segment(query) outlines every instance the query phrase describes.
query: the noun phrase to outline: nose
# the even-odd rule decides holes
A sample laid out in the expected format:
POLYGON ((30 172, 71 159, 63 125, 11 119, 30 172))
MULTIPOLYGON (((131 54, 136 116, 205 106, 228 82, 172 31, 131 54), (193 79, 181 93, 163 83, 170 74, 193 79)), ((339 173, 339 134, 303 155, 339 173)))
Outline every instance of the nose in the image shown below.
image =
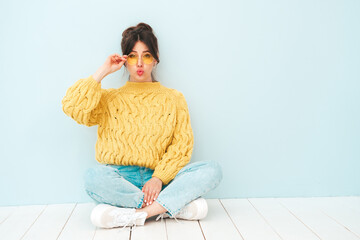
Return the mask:
POLYGON ((138 57, 137 66, 140 67, 142 66, 142 57, 138 57))

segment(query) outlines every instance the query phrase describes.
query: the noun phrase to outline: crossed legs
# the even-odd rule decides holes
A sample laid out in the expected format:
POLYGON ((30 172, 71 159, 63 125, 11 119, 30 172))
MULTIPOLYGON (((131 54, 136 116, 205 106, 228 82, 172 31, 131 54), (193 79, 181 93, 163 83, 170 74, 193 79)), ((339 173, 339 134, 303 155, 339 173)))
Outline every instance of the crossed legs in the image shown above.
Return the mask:
POLYGON ((167 212, 168 211, 157 202, 155 201, 151 204, 146 206, 146 204, 143 204, 142 208, 138 209, 136 209, 136 212, 141 212, 139 211, 147 212, 148 216, 146 217, 149 218, 156 215, 167 212))
MULTIPOLYGON (((183 206, 200 196, 215 188, 220 182, 222 178, 222 173, 220 165, 214 161, 201 161, 189 164, 180 170, 176 176, 167 187, 163 189, 159 195, 157 200, 153 201, 151 205, 142 204, 141 208, 138 207, 143 196, 139 188, 124 178, 124 175, 129 175, 131 179, 136 172, 136 168, 134 169, 130 166, 117 166, 113 168, 110 166, 100 166, 95 169, 91 168, 86 172, 85 179, 85 189, 89 196, 98 202, 110 204, 114 206, 136 208, 137 212, 142 211, 147 212, 147 218, 169 211, 169 216, 175 216, 183 206), (186 194, 176 194, 180 192, 186 192, 186 194), (169 209, 167 211, 163 205, 169 209)), ((150 178, 152 172, 148 172, 150 178)))

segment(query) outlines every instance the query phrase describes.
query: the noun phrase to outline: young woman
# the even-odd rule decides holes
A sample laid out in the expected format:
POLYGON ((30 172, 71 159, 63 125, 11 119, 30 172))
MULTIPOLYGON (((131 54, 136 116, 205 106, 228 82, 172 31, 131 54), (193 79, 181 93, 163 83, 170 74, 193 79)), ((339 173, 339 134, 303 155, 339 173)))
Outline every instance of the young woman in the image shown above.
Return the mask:
POLYGON ((78 123, 87 126, 98 125, 98 138, 96 144, 96 155, 97 165, 87 170, 84 176, 84 185, 86 192, 97 204, 91 214, 91 221, 95 226, 107 228, 143 225, 146 219, 155 215, 159 215, 157 219, 165 217, 195 220, 204 218, 207 214, 207 203, 201 196, 218 186, 222 178, 222 171, 220 165, 214 161, 200 161, 189 164, 193 150, 194 138, 187 104, 183 94, 177 90, 165 87, 156 80, 153 72, 160 61, 157 40, 149 24, 140 23, 123 31, 121 45, 123 56, 116 53, 109 56, 101 67, 93 74, 86 78, 80 79, 68 89, 62 101, 62 108, 64 112, 78 123), (101 89, 101 82, 105 76, 120 69, 124 65, 129 74, 129 80, 120 88, 101 89))

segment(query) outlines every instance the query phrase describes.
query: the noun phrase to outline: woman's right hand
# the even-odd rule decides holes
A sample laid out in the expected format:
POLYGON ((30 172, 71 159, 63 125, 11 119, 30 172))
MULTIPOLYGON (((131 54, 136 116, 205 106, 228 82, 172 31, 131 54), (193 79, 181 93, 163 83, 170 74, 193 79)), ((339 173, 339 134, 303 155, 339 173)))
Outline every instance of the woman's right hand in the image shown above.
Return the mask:
POLYGON ((108 74, 110 74, 120 69, 124 64, 127 58, 127 55, 120 56, 120 55, 116 53, 114 54, 113 54, 108 57, 103 65, 103 67, 107 73, 108 74))
POLYGON ((107 58, 104 64, 93 74, 93 78, 98 82, 101 82, 104 77, 118 70, 123 66, 126 61, 128 56, 126 55, 120 56, 120 55, 116 53, 107 57, 107 58))

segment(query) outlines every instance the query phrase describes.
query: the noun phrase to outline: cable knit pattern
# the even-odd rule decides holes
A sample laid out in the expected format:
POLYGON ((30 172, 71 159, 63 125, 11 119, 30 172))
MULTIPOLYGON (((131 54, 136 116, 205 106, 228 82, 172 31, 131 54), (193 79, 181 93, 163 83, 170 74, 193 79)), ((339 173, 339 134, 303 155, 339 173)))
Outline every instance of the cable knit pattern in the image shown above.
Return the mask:
POLYGON ((90 76, 79 80, 67 90, 62 102, 62 108, 64 112, 78 123, 87 126, 98 125, 98 138, 96 144, 96 160, 102 164, 135 165, 147 167, 154 170, 153 176, 160 178, 164 184, 168 184, 184 166, 190 162, 193 149, 194 139, 188 108, 184 95, 176 89, 167 88, 158 82, 132 82, 128 81, 121 87, 116 89, 112 88, 106 89, 101 89, 101 83, 96 82, 91 74, 90 76))

